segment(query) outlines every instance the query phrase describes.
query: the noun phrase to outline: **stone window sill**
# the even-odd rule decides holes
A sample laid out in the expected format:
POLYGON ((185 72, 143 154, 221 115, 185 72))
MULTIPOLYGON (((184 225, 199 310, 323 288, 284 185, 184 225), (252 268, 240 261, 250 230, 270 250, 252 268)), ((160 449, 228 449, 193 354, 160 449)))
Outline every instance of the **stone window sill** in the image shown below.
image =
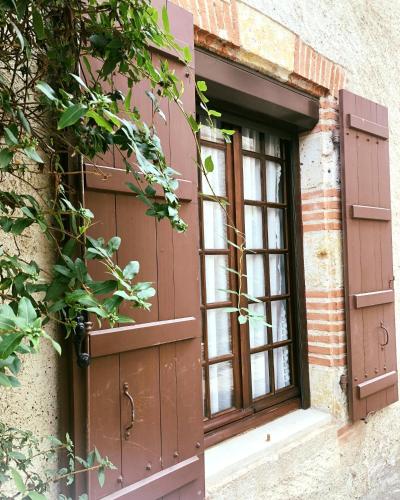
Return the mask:
POLYGON ((309 434, 332 422, 332 418, 330 414, 314 409, 296 410, 273 421, 241 434, 209 448, 205 452, 205 473, 206 489, 226 483, 235 478, 247 468, 257 463, 259 459, 268 460, 268 456, 273 457, 279 450, 309 434))

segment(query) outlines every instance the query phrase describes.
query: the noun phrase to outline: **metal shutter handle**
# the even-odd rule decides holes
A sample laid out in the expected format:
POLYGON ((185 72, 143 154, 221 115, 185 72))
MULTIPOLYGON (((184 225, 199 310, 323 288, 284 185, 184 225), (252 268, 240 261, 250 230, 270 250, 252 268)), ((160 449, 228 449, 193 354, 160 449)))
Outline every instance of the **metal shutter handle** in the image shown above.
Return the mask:
POLYGON ((385 336, 386 338, 384 343, 380 344, 382 348, 386 346, 388 344, 389 340, 389 333, 387 329, 384 325, 384 323, 385 322, 381 321, 380 326, 383 330, 385 332, 385 336))
POLYGON ((130 403, 131 409, 131 419, 129 424, 125 429, 124 435, 125 439, 125 440, 129 439, 130 434, 130 430, 133 428, 135 417, 135 407, 133 398, 129 392, 129 386, 127 382, 126 381, 123 385, 123 392, 124 394, 128 399, 130 403))

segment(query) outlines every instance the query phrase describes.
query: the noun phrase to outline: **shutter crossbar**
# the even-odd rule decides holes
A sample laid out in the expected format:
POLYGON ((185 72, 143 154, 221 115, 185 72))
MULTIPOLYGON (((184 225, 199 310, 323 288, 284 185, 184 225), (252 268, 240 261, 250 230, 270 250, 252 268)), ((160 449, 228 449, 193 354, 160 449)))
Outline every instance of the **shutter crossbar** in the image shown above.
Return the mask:
POLYGON ((353 114, 349 114, 349 127, 375 136, 384 139, 388 139, 389 135, 388 128, 375 122, 370 121, 353 114))
POLYGON ((354 295, 355 301, 355 307, 358 309, 365 307, 373 306, 382 304, 391 303, 394 301, 394 294, 393 290, 384 290, 380 291, 372 292, 357 294, 354 295))
POLYGON ((388 388, 396 384, 398 376, 396 371, 392 371, 390 372, 359 384, 358 385, 359 398, 362 399, 367 397, 378 392, 388 388))
POLYGON ((352 205, 352 217, 358 219, 376 220, 383 221, 391 221, 391 210, 386 208, 377 207, 360 205, 352 205))

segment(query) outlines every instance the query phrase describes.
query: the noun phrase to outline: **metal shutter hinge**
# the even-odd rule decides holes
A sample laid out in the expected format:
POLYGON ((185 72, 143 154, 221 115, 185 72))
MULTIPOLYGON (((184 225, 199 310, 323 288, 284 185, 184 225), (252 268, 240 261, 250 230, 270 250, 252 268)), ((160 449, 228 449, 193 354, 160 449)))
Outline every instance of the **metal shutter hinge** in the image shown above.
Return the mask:
POLYGON ((340 378, 339 385, 340 385, 343 392, 347 393, 348 383, 348 378, 346 374, 342 374, 340 378))

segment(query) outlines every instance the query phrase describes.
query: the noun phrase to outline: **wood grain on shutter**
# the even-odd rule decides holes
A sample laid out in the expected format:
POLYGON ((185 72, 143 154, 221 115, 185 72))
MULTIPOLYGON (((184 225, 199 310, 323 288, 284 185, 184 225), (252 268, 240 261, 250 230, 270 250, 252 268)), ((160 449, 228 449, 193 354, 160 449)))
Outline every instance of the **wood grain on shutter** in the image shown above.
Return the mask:
POLYGON ((342 188, 346 306, 346 320, 349 378, 349 411, 353 422, 398 400, 398 383, 396 357, 391 222, 390 183, 388 143, 388 113, 385 107, 342 89, 340 96, 342 188))
MULTIPOLYGON (((91 360, 87 373, 87 447, 99 446, 102 454, 110 457, 118 469, 107 475, 106 488, 100 489, 95 473, 91 475, 89 483, 89 499, 112 498, 180 500, 204 499, 203 421, 202 415, 200 306, 198 276, 198 226, 196 148, 191 130, 178 106, 165 100, 160 103, 166 118, 166 123, 152 111, 152 102, 144 92, 149 89, 148 82, 141 82, 133 91, 132 105, 138 108, 143 119, 150 125, 154 120, 167 160, 180 175, 180 184, 177 194, 182 204, 181 215, 190 227, 184 234, 178 234, 166 220, 159 222, 145 214, 147 208, 126 185, 127 181, 135 182, 134 177, 126 174, 123 159, 117 150, 107 156, 96 158, 96 164, 84 165, 84 204, 95 212, 95 222, 91 229, 91 236, 110 238, 117 235, 123 239, 115 260, 122 269, 132 259, 140 262, 138 281, 152 281, 157 292, 150 311, 136 310, 123 306, 120 313, 134 317, 134 325, 104 325, 90 332, 89 341, 91 360), (129 436, 124 433, 132 418, 132 407, 125 388, 133 398, 135 413, 134 421, 129 436)), ((185 111, 190 114, 195 113, 195 89, 194 68, 184 66, 174 54, 156 48, 152 55, 154 64, 164 58, 184 85, 182 100, 185 111)), ((151 3, 159 9, 167 7, 172 32, 182 45, 188 46, 193 54, 193 14, 165 0, 155 0, 151 3)), ((108 279, 104 267, 96 261, 88 261, 90 273, 98 279, 108 279)), ((127 87, 126 79, 120 75, 115 75, 115 86, 126 93, 127 87)))

